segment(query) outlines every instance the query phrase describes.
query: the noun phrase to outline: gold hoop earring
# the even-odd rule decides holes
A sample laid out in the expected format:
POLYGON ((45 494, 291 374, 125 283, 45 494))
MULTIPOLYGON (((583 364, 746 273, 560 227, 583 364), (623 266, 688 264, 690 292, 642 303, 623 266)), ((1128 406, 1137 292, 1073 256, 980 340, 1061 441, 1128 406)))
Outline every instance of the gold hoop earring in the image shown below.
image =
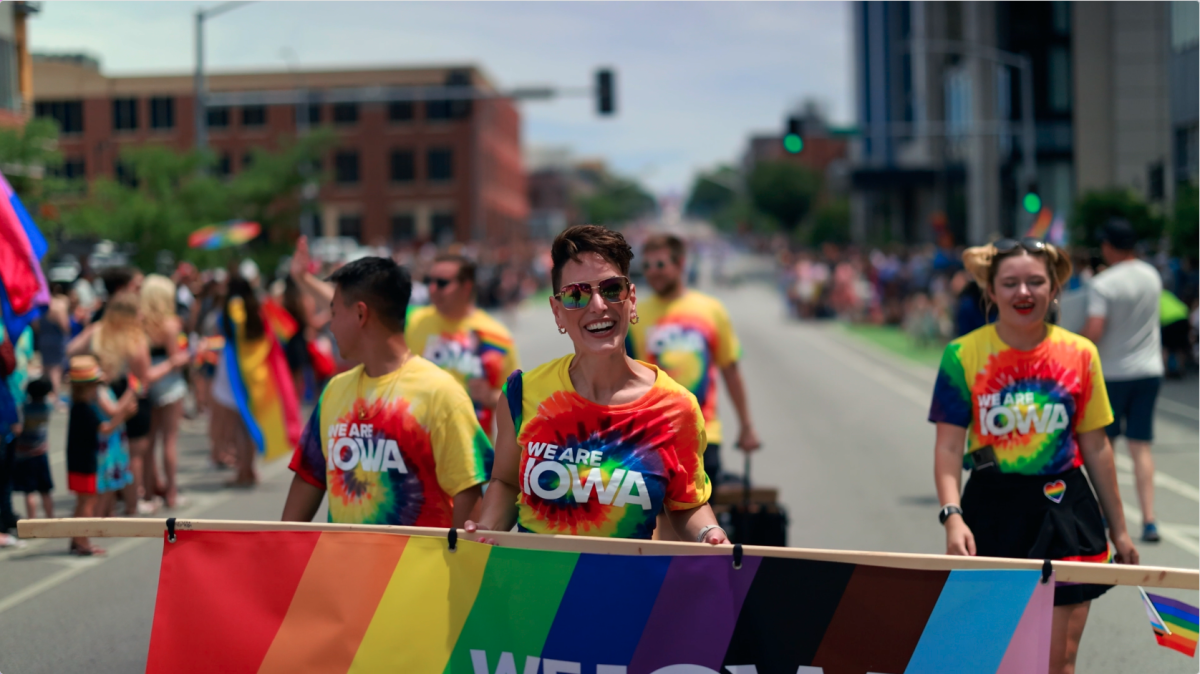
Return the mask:
POLYGON ((563 327, 559 326, 558 329, 559 334, 565 334, 567 333, 567 329, 563 327))
POLYGON ((634 325, 638 324, 640 320, 639 316, 635 313, 630 319, 630 323, 634 325))

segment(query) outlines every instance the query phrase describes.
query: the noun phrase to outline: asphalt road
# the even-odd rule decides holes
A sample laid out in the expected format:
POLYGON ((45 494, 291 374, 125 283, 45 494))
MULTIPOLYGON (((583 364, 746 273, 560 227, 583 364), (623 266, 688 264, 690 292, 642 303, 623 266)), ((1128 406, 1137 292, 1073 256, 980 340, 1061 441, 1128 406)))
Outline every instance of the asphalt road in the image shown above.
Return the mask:
MULTIPOLYGON (((725 300, 744 345, 744 367, 754 416, 766 447, 755 459, 752 474, 756 482, 777 486, 791 516, 790 542, 794 546, 939 553, 945 548, 932 478, 933 427, 924 421, 935 372, 858 342, 833 324, 803 324, 783 319, 782 304, 767 287, 751 286, 716 293, 725 300)), ((66 555, 67 541, 32 541, 24 550, 0 553, 0 673, 76 672, 123 673, 144 670, 160 560, 160 539, 101 540, 110 550, 108 557, 79 560, 66 555)), ((1158 416, 1159 515, 1166 541, 1140 546, 1146 564, 1196 568, 1198 563, 1198 450, 1195 378, 1172 386, 1158 416)), ((1094 603, 1082 644, 1078 672, 1116 673, 1134 671, 1189 674, 1198 670, 1195 661, 1156 645, 1135 588, 1116 588, 1094 603)), ((251 492, 225 490, 220 485, 230 475, 205 469, 206 445, 199 422, 185 426, 182 476, 189 502, 177 516, 238 519, 276 519, 291 476, 282 462, 264 468, 265 484, 251 492)), ((541 303, 503 317, 515 330, 524 366, 530 367, 568 351, 570 341, 555 332, 547 307, 541 303)), ((72 505, 63 470, 64 414, 55 418, 53 457, 59 510, 66 514, 72 505)), ((1128 459, 1118 462, 1125 504, 1136 504, 1128 459)), ((736 420, 726 398, 721 414, 731 437, 736 431, 736 420)), ((740 455, 724 449, 725 466, 740 469, 740 455)), ((1182 600, 1197 603, 1196 592, 1163 591, 1182 600)), ((1140 515, 1126 507, 1132 527, 1140 524, 1140 515)))

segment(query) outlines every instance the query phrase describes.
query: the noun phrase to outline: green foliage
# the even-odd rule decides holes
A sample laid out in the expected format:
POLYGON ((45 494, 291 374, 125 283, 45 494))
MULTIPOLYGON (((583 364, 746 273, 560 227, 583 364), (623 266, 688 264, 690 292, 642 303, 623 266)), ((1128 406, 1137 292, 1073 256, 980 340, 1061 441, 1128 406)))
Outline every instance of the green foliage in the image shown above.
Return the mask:
POLYGON ((846 244, 851 241, 850 210, 849 202, 843 198, 823 205, 814 214, 813 220, 806 233, 809 245, 819 246, 825 243, 846 244))
POLYGON ((1197 233, 1200 229, 1200 191, 1197 186, 1189 183, 1183 183, 1178 186, 1176 193, 1174 216, 1170 223, 1170 237, 1172 254, 1195 258, 1200 247, 1200 238, 1197 233))
POLYGON ((787 231, 794 231, 808 213, 821 186, 821 177, 819 173, 805 167, 787 162, 762 162, 756 166, 749 180, 749 190, 754 207, 773 218, 787 231))
POLYGON ((653 211, 656 207, 656 199, 635 181, 619 177, 605 176, 595 192, 578 200, 578 205, 585 222, 589 224, 608 225, 618 225, 626 223, 653 211))
POLYGON ((1071 242, 1080 246, 1098 246, 1098 232, 1111 217, 1119 217, 1128 220, 1142 241, 1155 241, 1161 236, 1164 226, 1163 218, 1153 212, 1145 202, 1133 191, 1119 188, 1087 192, 1077 203, 1071 218, 1070 229, 1071 242))
MULTIPOLYGON (((78 202, 62 204, 61 226, 67 235, 100 238, 135 245, 134 262, 142 268, 151 268, 160 249, 170 251, 177 260, 188 260, 202 264, 224 264, 233 257, 230 251, 198 251, 187 248, 188 235, 201 227, 234 219, 259 221, 265 231, 282 231, 296 226, 299 204, 295 196, 305 180, 301 167, 318 160, 333 141, 331 131, 311 134, 272 153, 255 151, 253 164, 228 180, 213 175, 207 170, 215 164, 214 154, 194 151, 179 153, 163 147, 151 146, 129 148, 121 153, 121 160, 131 168, 138 186, 131 187, 109 179, 96 180, 90 196, 78 202)), ((274 250, 269 244, 254 243, 254 258, 274 250)))
POLYGON ((56 146, 58 127, 54 121, 46 119, 33 119, 22 128, 0 128, 0 168, 18 195, 31 211, 43 197, 65 191, 66 187, 65 181, 55 178, 52 171, 62 164, 62 157, 56 146))
POLYGON ((694 181, 685 208, 686 215, 702 219, 712 219, 732 206, 738 197, 735 187, 740 180, 735 170, 727 166, 722 166, 712 173, 700 173, 694 181))

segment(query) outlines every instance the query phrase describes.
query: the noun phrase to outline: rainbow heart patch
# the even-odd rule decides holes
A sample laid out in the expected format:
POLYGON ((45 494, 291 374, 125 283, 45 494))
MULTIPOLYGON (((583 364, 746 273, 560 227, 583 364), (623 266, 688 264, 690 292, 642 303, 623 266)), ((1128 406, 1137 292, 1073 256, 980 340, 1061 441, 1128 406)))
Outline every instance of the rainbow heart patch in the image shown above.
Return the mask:
POLYGON ((1057 480, 1057 481, 1046 483, 1043 488, 1043 493, 1047 498, 1056 503, 1061 503, 1065 494, 1066 486, 1063 480, 1057 480))

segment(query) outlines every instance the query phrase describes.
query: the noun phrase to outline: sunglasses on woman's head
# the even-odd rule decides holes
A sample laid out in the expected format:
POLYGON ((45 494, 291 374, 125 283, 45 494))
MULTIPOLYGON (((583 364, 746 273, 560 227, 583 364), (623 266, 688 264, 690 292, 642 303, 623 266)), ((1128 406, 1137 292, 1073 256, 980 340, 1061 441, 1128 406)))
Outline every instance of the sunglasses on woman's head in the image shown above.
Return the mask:
POLYGON ((1020 247, 1031 253, 1038 253, 1045 252, 1046 248, 1046 244, 1044 241, 1030 237, 1024 237, 1019 240, 1015 239, 1003 239, 996 241, 993 245, 997 253, 1008 253, 1013 251, 1020 247))
POLYGON ((615 276, 599 281, 595 285, 586 282, 576 283, 563 286, 555 296, 562 304, 565 309, 572 310, 583 309, 589 304, 594 293, 598 293, 607 303, 619 303, 628 299, 630 285, 629 278, 622 276, 615 276))
POLYGON ((436 286, 437 289, 441 290, 446 288, 449 284, 453 283, 455 279, 437 278, 426 276, 424 282, 426 286, 436 286))

